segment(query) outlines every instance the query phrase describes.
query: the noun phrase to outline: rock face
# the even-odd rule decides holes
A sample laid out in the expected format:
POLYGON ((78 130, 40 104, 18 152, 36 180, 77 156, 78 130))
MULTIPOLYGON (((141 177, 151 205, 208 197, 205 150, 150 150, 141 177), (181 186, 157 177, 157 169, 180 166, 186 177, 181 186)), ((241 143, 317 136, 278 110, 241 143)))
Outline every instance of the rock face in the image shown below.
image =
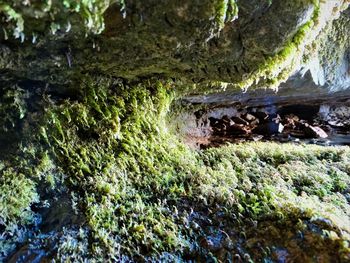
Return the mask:
MULTIPOLYGON (((121 13, 119 4, 110 4, 104 14, 105 28, 101 35, 86 37, 82 29, 82 22, 72 14, 72 26, 69 32, 65 26, 57 30, 56 35, 51 35, 45 31, 45 22, 29 17, 25 26, 28 31, 41 29, 34 45, 30 34, 23 43, 11 40, 1 40, 0 57, 1 83, 13 79, 22 79, 40 81, 55 86, 65 85, 83 74, 90 73, 99 73, 133 80, 150 76, 173 77, 183 80, 186 86, 190 83, 197 83, 202 89, 189 92, 193 94, 219 90, 223 86, 214 84, 220 82, 232 83, 231 91, 252 86, 276 86, 297 69, 311 70, 313 63, 300 63, 308 57, 318 52, 319 62, 323 65, 331 59, 332 50, 337 50, 337 59, 343 61, 339 70, 326 65, 324 80, 320 80, 321 84, 331 80, 332 84, 342 76, 342 90, 347 78, 344 74, 348 74, 345 50, 349 44, 346 32, 348 28, 348 13, 344 13, 338 22, 330 23, 348 6, 348 1, 341 0, 324 2, 300 0, 276 1, 208 1, 192 1, 186 0, 176 1, 164 0, 160 1, 150 0, 141 2, 128 0, 125 8, 121 13), (321 30, 323 36, 321 41, 314 41, 321 30), (317 50, 312 49, 316 44, 317 50), (343 38, 339 43, 338 38, 343 38)), ((203 100, 198 98, 193 101, 203 100)))
POLYGON ((328 122, 328 124, 335 127, 339 127, 350 126, 350 107, 344 105, 340 106, 322 105, 320 108, 320 116, 322 121, 328 122))
POLYGON ((182 124, 176 127, 178 133, 184 136, 186 144, 198 149, 222 146, 227 143, 237 143, 251 141, 276 141, 282 143, 286 142, 293 143, 299 143, 327 145, 350 145, 349 134, 350 100, 341 100, 332 104, 323 104, 319 102, 305 103, 302 101, 296 104, 282 104, 278 105, 274 104, 252 107, 233 104, 222 107, 209 107, 199 110, 195 108, 187 111, 187 115, 193 118, 185 117, 186 115, 179 115, 177 122, 182 124), (191 127, 191 129, 186 129, 186 127, 191 127))
MULTIPOLYGON (((274 89, 261 90, 259 89, 249 89, 244 95, 239 91, 234 91, 228 87, 224 90, 218 88, 216 93, 206 94, 194 94, 184 99, 192 103, 197 103, 201 102, 211 104, 230 104, 235 103, 254 106, 263 105, 267 105, 272 103, 283 104, 312 101, 326 101, 343 100, 349 98, 350 75, 349 66, 349 53, 350 41, 349 37, 350 25, 350 11, 349 9, 341 13, 340 17, 324 27, 311 46, 305 46, 303 58, 303 62, 298 64, 288 77, 285 83, 281 83, 278 87, 278 92, 274 89)), ((265 85, 268 87, 273 87, 273 85, 265 85)))

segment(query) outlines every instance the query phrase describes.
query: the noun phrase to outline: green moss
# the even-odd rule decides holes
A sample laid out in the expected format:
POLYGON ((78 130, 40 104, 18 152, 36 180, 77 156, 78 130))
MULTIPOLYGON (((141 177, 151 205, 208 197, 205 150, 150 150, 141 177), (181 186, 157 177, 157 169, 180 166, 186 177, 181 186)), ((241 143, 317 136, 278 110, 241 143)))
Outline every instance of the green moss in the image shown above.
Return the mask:
MULTIPOLYGON (((26 159, 19 162, 20 172, 9 167, 3 168, 2 185, 7 212, 7 221, 27 225, 32 217, 31 204, 38 201, 36 185, 43 186, 48 185, 55 190, 56 185, 63 184, 67 187, 76 211, 85 218, 84 224, 76 228, 68 226, 53 237, 43 236, 46 244, 55 243, 55 258, 63 261, 68 258, 76 260, 83 259, 94 261, 142 260, 180 260, 186 258, 214 259, 224 261, 236 254, 243 248, 248 257, 257 261, 273 257, 275 247, 282 247, 294 255, 300 255, 310 260, 317 254, 346 260, 348 253, 350 208, 347 193, 350 182, 350 171, 349 167, 350 151, 348 147, 323 147, 317 146, 268 143, 245 143, 197 152, 182 144, 173 132, 174 119, 170 111, 174 96, 170 83, 152 80, 133 85, 117 79, 98 78, 94 79, 86 77, 81 82, 79 99, 58 102, 50 101, 38 125, 39 135, 35 133, 24 151, 26 159), (223 255, 210 247, 210 238, 225 233, 226 242, 233 244, 223 255), (15 189, 12 183, 22 185, 20 195, 11 202, 9 189, 15 189), (300 234, 311 237, 295 245, 294 238, 300 234), (312 232, 316 227, 321 232, 312 232), (64 176, 59 176, 58 168, 64 176)), ((6 236, 5 241, 7 250, 13 249, 14 243, 19 241, 6 236)))
POLYGON ((31 205, 39 201, 39 197, 36 191, 36 187, 34 181, 29 178, 31 177, 15 171, 14 168, 8 168, 2 167, 0 170, 0 226, 1 230, 0 247, 0 260, 2 260, 16 247, 16 243, 24 240, 27 233, 25 227, 26 225, 35 223, 35 214, 31 209, 31 205))
POLYGON ((238 14, 238 7, 236 1, 237 0, 218 0, 216 6, 216 22, 217 22, 219 26, 219 30, 223 29, 225 25, 225 23, 234 21, 237 18, 238 14))
POLYGON ((5 88, 1 91, 0 98, 0 130, 1 134, 0 137, 9 132, 13 132, 13 130, 18 129, 18 122, 25 117, 26 111, 27 111, 26 106, 26 100, 28 97, 28 93, 22 89, 17 86, 14 86, 9 88, 5 88))
POLYGON ((82 89, 83 99, 79 102, 67 102, 51 109, 47 114, 46 125, 41 129, 43 139, 50 143, 52 151, 62 166, 67 168, 68 177, 65 182, 76 190, 85 201, 82 202, 89 227, 100 242, 96 251, 96 257, 101 249, 105 251, 115 246, 123 248, 123 253, 135 256, 142 251, 146 255, 179 248, 184 246, 179 229, 174 220, 173 211, 162 198, 176 198, 185 192, 182 180, 187 174, 174 163, 182 161, 181 155, 188 151, 175 140, 170 138, 165 131, 165 115, 170 104, 171 97, 161 83, 149 88, 142 86, 129 87, 117 81, 101 80, 96 82, 88 80, 82 89), (159 201, 154 199, 155 194, 159 196, 159 201))
MULTIPOLYGON (((35 42, 42 29, 49 30, 54 34, 61 29, 65 31, 69 30, 71 26, 71 22, 75 21, 72 14, 78 14, 80 18, 84 21, 85 27, 88 33, 100 34, 104 28, 104 22, 103 15, 104 13, 111 3, 110 1, 96 0, 78 1, 64 0, 27 2, 16 0, 14 1, 1 1, 0 6, 0 18, 2 18, 4 38, 6 39, 12 35, 13 37, 21 39, 23 42, 25 38, 32 38, 32 41, 35 42)), ((121 5, 121 9, 125 9, 125 4, 124 0, 116 1, 121 5)))
POLYGON ((236 84, 243 89, 246 89, 259 83, 260 86, 265 86, 277 89, 280 83, 287 79, 295 69, 295 64, 299 62, 300 58, 303 54, 305 45, 309 33, 313 31, 315 24, 316 26, 320 11, 320 2, 316 0, 311 1, 314 6, 314 10, 313 15, 310 20, 301 26, 293 37, 286 42, 281 51, 274 55, 266 58, 264 62, 260 65, 256 71, 252 72, 244 79, 240 83, 236 84))
POLYGON ((348 16, 344 15, 327 26, 322 32, 319 37, 320 41, 315 44, 314 49, 315 53, 319 56, 321 64, 323 67, 328 80, 331 83, 337 83, 339 76, 339 69, 339 65, 343 63, 344 55, 347 49, 350 42, 349 38, 349 34, 345 33, 349 31, 349 26, 350 20, 348 16))
POLYGON ((18 224, 25 224, 32 221, 33 217, 33 213, 30 209, 30 205, 38 200, 38 195, 37 195, 34 182, 24 175, 25 174, 18 173, 11 168, 1 170, 0 181, 0 187, 1 191, 0 196, 0 219, 1 223, 5 225, 18 224))
MULTIPOLYGON (((49 145, 50 150, 67 175, 64 183, 80 197, 78 206, 86 217, 90 237, 95 241, 85 256, 91 258, 107 259, 127 257, 136 258, 156 258, 168 252, 180 254, 199 246, 203 255, 209 255, 207 250, 201 247, 199 237, 207 231, 203 224, 199 232, 190 218, 192 206, 199 214, 206 207, 234 215, 241 214, 254 220, 276 219, 285 224, 296 218, 306 218, 310 220, 315 217, 325 218, 344 231, 349 231, 347 225, 350 212, 346 199, 341 193, 350 182, 349 174, 343 164, 349 161, 350 152, 348 148, 325 148, 314 146, 279 145, 272 143, 255 143, 229 146, 198 153, 181 144, 168 130, 167 115, 172 98, 168 84, 159 82, 150 86, 148 82, 131 86, 117 80, 100 79, 96 80, 87 79, 81 88, 82 94, 80 101, 67 101, 59 105, 52 104, 43 122, 42 137, 49 145)), ((208 214, 209 220, 216 220, 216 214, 208 214)), ((346 236, 340 236, 340 240, 347 240, 346 236)), ((76 257, 82 257, 77 251, 76 257)))

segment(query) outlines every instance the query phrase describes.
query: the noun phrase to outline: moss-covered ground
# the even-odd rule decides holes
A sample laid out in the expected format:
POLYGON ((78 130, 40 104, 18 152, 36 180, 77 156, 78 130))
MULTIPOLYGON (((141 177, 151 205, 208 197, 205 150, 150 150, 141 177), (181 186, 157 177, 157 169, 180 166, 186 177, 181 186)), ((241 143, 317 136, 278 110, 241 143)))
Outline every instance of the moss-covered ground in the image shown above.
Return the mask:
POLYGON ((0 173, 0 259, 54 259, 59 262, 174 261, 282 262, 287 259, 296 262, 345 262, 350 260, 350 148, 268 143, 246 143, 199 151, 191 149, 182 143, 175 130, 171 114, 176 98, 170 83, 153 80, 134 85, 117 79, 93 78, 85 77, 77 89, 80 93, 74 98, 56 98, 44 93, 35 110, 25 108, 31 95, 19 96, 24 91, 17 89, 6 95, 7 100, 17 99, 17 108, 1 107, 1 114, 17 121, 2 123, 2 133, 14 129, 18 132, 16 149, 5 154, 1 152, 0 173), (56 217, 79 217, 74 222, 45 225, 54 212, 56 217), (55 207, 68 200, 68 208, 61 213, 55 207))

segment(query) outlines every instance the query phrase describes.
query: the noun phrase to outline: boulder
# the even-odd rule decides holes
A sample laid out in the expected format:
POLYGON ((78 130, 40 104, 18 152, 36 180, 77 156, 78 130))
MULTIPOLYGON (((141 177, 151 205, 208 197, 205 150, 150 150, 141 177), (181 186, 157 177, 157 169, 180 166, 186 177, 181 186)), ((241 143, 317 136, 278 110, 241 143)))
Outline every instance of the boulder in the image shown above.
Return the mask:
POLYGON ((263 135, 271 135, 275 134, 282 133, 284 129, 284 127, 281 123, 271 122, 267 122, 269 123, 265 123, 258 126, 253 130, 253 133, 263 135))
POLYGON ((259 119, 261 122, 266 121, 267 121, 269 116, 266 112, 258 111, 253 113, 255 117, 259 119))
POLYGON ((243 116, 243 117, 246 121, 251 122, 257 119, 256 118, 254 115, 248 113, 243 116))
POLYGON ((226 126, 230 126, 232 125, 236 123, 226 115, 224 115, 221 120, 226 126))
POLYGON ((293 114, 289 114, 285 116, 282 121, 283 125, 285 125, 286 128, 295 129, 297 125, 299 122, 299 117, 293 114))
POLYGON ((247 121, 240 117, 236 116, 232 117, 231 119, 235 124, 239 124, 246 125, 246 126, 250 124, 247 122, 247 121))
POLYGON ((328 136, 328 135, 322 128, 315 126, 313 126, 306 124, 304 126, 304 132, 306 137, 315 138, 327 138, 328 136))
POLYGON ((227 135, 248 135, 250 133, 250 129, 248 127, 241 124, 235 124, 231 126, 227 129, 227 135))

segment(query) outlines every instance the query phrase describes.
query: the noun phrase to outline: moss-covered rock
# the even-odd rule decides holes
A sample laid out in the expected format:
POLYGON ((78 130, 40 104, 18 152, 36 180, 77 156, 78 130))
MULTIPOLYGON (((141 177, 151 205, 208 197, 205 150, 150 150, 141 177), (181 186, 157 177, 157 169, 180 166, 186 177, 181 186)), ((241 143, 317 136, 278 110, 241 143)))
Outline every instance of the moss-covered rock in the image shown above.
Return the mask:
MULTIPOLYGON (((274 87, 284 80, 307 59, 305 54, 311 54, 326 42, 315 40, 319 32, 348 6, 348 1, 310 1, 302 0, 274 1, 187 1, 154 0, 142 1, 95 1, 71 1, 34 2, 4 1, 0 4, 0 12, 3 28, 0 47, 0 260, 39 260, 109 262, 118 261, 227 261, 232 260, 277 261, 283 258, 298 261, 349 261, 350 223, 349 191, 350 177, 349 163, 350 151, 348 147, 327 147, 266 143, 252 143, 226 146, 219 149, 196 151, 183 144, 175 133, 176 98, 188 94, 212 92, 216 87, 236 89, 265 86, 274 87), (24 41, 11 39, 11 34, 24 41), (197 88, 188 84, 199 83, 197 88)), ((331 35, 345 31, 342 26, 334 26, 331 35)))
POLYGON ((53 258, 59 261, 84 259, 93 261, 146 260, 227 260, 237 257, 254 260, 276 260, 283 256, 292 259, 313 260, 320 257, 337 261, 349 259, 350 208, 348 202, 348 187, 350 183, 349 166, 350 151, 348 147, 328 147, 266 143, 251 143, 227 146, 200 152, 192 150, 182 143, 173 132, 173 121, 168 114, 173 97, 171 82, 147 81, 137 84, 128 83, 119 79, 93 78, 86 76, 79 87, 80 94, 74 98, 59 100, 45 96, 45 109, 31 126, 37 131, 21 141, 22 147, 19 151, 26 159, 6 160, 7 168, 2 170, 1 191, 4 195, 7 217, 1 223, 12 222, 25 228, 25 234, 7 235, 3 238, 2 256, 6 255, 20 244, 25 246, 10 258, 14 259, 22 255, 26 257, 53 258), (85 219, 78 223, 67 223, 48 233, 38 220, 36 224, 34 219, 47 216, 46 208, 36 209, 45 204, 52 207, 63 193, 71 200, 72 212, 79 214, 85 219), (12 202, 8 191, 19 191, 12 202), (23 186, 19 188, 12 186, 16 181, 23 186), (48 193, 57 198, 47 198, 48 193))
MULTIPOLYGON (((147 76, 158 75, 180 79, 187 85, 198 82, 205 90, 191 90, 191 93, 201 93, 212 90, 205 86, 209 83, 219 87, 218 82, 232 83, 228 86, 238 90, 252 86, 263 87, 276 87, 299 68, 308 45, 314 43, 319 32, 348 6, 348 1, 319 2, 315 1, 239 1, 154 1, 149 0, 141 3, 136 1, 126 1, 125 8, 115 2, 89 1, 86 8, 81 7, 79 12, 86 18, 91 27, 105 28, 101 35, 92 35, 86 39, 84 25, 74 12, 70 13, 71 5, 67 4, 61 15, 73 25, 68 33, 62 26, 54 36, 44 30, 33 45, 29 40, 21 44, 10 40, 2 42, 1 55, 8 62, 1 62, 2 70, 8 76, 46 81, 52 84, 68 83, 84 72, 97 72, 131 80, 147 76), (91 15, 94 8, 99 10, 96 14, 97 18, 91 15)), ((45 19, 40 20, 29 16, 26 20, 30 30, 35 30, 36 26, 31 26, 34 20, 44 24, 45 19)))

